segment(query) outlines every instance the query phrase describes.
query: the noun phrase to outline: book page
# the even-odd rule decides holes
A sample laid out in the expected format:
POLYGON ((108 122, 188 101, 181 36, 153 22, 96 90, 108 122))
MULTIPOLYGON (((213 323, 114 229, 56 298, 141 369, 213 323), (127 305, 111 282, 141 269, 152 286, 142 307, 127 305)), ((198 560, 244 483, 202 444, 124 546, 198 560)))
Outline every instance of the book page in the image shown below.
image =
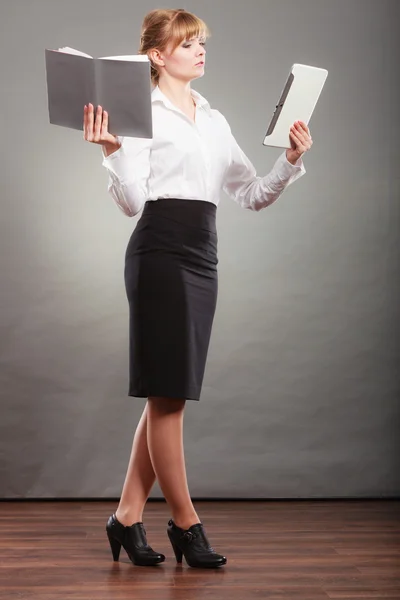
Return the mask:
POLYGON ((46 49, 45 52, 49 115, 50 123, 74 129, 83 130, 84 105, 90 103, 96 106, 97 102, 95 82, 95 61, 92 57, 88 57, 73 53, 46 49))
POLYGON ((102 57, 98 57, 102 60, 118 60, 135 61, 139 61, 148 62, 149 59, 148 59, 147 55, 126 55, 122 56, 116 56, 102 57))
POLYGON ((115 135, 143 138, 152 138, 152 111, 150 77, 150 62, 142 60, 115 60, 114 56, 109 60, 93 59, 96 75, 96 97, 99 104, 106 109, 109 115, 109 131, 115 135))
POLYGON ((63 47, 58 49, 59 53, 60 52, 71 54, 72 54, 89 58, 93 58, 93 57, 87 54, 75 49, 68 47, 63 47))

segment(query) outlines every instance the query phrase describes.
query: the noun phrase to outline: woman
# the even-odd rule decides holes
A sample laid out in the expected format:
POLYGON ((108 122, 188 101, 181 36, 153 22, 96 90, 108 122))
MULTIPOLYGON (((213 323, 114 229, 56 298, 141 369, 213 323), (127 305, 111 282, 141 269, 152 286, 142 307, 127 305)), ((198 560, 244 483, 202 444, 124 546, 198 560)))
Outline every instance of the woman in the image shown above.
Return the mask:
POLYGON ((191 567, 219 567, 228 560, 212 548, 190 498, 186 475, 183 444, 183 418, 186 399, 199 401, 217 296, 217 253, 216 210, 222 190, 244 208, 258 211, 274 202, 288 186, 305 172, 301 157, 312 145, 308 127, 302 122, 294 124, 290 131, 291 147, 279 157, 270 173, 263 178, 257 177, 254 167, 235 141, 227 121, 219 111, 211 108, 206 99, 191 88, 191 81, 204 75, 205 39, 210 35, 206 23, 183 9, 156 9, 147 14, 142 25, 140 53, 147 54, 151 63, 153 139, 119 138, 108 132, 108 113, 99 106, 96 112, 91 104, 84 107, 84 136, 87 141, 100 144, 103 150, 103 164, 109 172, 109 191, 115 202, 128 217, 144 210, 128 243, 125 259, 125 282, 130 314, 130 373, 129 396, 148 398, 135 434, 128 468, 118 508, 108 521, 106 528, 114 559, 118 560, 121 544, 134 564, 153 565, 163 562, 166 558, 148 545, 142 519, 145 504, 156 477, 173 514, 166 529, 177 560, 182 563, 182 554, 191 567))

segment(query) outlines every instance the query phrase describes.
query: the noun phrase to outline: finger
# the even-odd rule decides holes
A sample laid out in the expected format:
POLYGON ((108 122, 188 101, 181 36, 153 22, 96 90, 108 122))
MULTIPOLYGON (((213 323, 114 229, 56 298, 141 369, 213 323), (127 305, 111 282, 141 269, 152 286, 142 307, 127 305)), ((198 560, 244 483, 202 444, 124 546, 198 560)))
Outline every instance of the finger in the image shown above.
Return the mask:
POLYGON ((297 144, 301 143, 297 132, 295 128, 293 126, 290 130, 290 133, 292 137, 296 143, 297 144))
POLYGON ((301 129, 302 129, 308 133, 309 133, 309 131, 308 127, 305 122, 301 121, 298 121, 299 126, 300 124, 301 129))
POLYGON ((104 138, 108 132, 108 112, 104 110, 103 114, 103 118, 102 125, 101 134, 102 138, 104 138))
POLYGON ((297 127, 296 132, 302 144, 306 146, 310 144, 310 136, 308 132, 308 128, 304 129, 300 124, 297 124, 297 127))
POLYGON ((292 131, 290 131, 290 134, 289 134, 293 144, 292 149, 294 150, 298 150, 299 148, 299 142, 297 138, 296 137, 295 133, 292 131))
POLYGON ((305 138, 305 142, 310 148, 313 142, 309 128, 308 131, 304 134, 305 138))
POLYGON ((100 136, 102 120, 102 108, 99 104, 96 111, 96 115, 94 127, 94 141, 96 142, 100 141, 100 136))
POLYGON ((85 138, 89 141, 93 141, 93 106, 90 102, 88 105, 87 131, 87 138, 85 138))
POLYGON ((300 134, 304 134, 308 135, 309 134, 309 130, 307 126, 304 121, 298 121, 295 123, 297 130, 298 130, 300 134))
POLYGON ((298 130, 298 135, 304 146, 308 149, 310 148, 313 142, 310 134, 308 128, 305 131, 303 128, 300 130, 298 130))
POLYGON ((310 137, 309 130, 306 124, 302 121, 297 121, 295 124, 298 134, 303 144, 309 144, 310 137))
POLYGON ((306 148, 304 146, 301 140, 297 134, 295 130, 291 130, 290 133, 295 144, 296 144, 296 148, 295 149, 300 152, 304 152, 306 148))
POLYGON ((87 141, 88 139, 88 128, 89 110, 89 106, 87 105, 85 105, 84 110, 84 137, 87 141))
POLYGON ((309 131, 308 128, 305 123, 301 121, 296 121, 295 124, 296 129, 300 136, 307 135, 308 135, 309 131))
POLYGON ((308 144, 308 141, 309 139, 307 135, 302 133, 298 133, 298 137, 302 145, 304 146, 308 144))

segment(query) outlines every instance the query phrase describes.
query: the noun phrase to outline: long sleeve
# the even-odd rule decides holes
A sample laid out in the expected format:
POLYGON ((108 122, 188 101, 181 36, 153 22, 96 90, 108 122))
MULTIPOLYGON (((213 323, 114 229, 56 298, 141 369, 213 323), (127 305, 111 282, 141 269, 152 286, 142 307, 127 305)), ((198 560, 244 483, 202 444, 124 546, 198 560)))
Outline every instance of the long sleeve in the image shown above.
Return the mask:
POLYGON ((257 176, 254 166, 239 146, 232 133, 229 125, 225 119, 229 129, 230 151, 230 163, 224 175, 223 191, 243 208, 258 211, 270 205, 280 197, 287 187, 302 176, 306 171, 301 157, 294 166, 286 159, 286 151, 279 156, 270 172, 264 177, 257 176))
POLYGON ((131 217, 137 214, 143 206, 148 196, 148 180, 150 172, 150 152, 153 139, 142 138, 120 137, 121 147, 116 151, 108 156, 105 156, 104 151, 102 165, 107 169, 109 177, 108 184, 108 191, 117 205, 127 216, 131 217))

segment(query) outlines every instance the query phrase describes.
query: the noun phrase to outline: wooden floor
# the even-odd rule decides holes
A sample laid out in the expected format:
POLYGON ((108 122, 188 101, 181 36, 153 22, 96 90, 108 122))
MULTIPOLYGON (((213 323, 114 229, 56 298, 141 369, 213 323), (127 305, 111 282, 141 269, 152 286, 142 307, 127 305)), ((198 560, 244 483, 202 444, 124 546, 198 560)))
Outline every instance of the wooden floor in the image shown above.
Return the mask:
POLYGON ((167 521, 170 516, 167 503, 151 500, 147 503, 144 518, 148 541, 154 548, 166 555, 166 561, 155 567, 139 567, 132 564, 122 549, 120 563, 113 562, 105 531, 106 519, 116 506, 114 502, 0 502, 0 598, 5 600, 22 599, 49 600, 141 600, 248 600, 257 599, 282 600, 371 599, 400 600, 400 501, 382 501, 194 502, 213 547, 228 557, 228 563, 223 567, 213 570, 190 568, 185 561, 178 567, 166 534, 167 521))

